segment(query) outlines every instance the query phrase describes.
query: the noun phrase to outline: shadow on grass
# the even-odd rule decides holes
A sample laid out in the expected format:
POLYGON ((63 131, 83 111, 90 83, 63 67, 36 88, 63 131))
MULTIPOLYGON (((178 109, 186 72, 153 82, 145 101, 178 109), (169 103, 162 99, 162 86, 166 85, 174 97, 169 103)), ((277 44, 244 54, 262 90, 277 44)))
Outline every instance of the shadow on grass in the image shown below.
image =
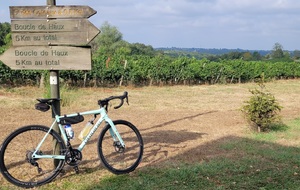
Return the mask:
MULTIPOLYGON (((148 128, 141 129, 140 131, 143 138, 144 144, 144 149, 143 160, 147 160, 150 162, 158 162, 168 157, 169 155, 168 151, 162 150, 162 147, 166 148, 170 148, 174 151, 181 151, 179 150, 185 147, 180 145, 187 141, 202 138, 203 135, 206 135, 206 133, 200 133, 190 132, 186 130, 176 131, 159 129, 171 124, 187 119, 192 119, 203 115, 213 113, 217 111, 210 111, 180 118, 173 119, 157 125, 152 126, 148 128), (146 132, 154 129, 158 129, 154 131, 146 132), (156 157, 154 161, 153 157, 156 157), (155 148, 152 147, 155 146, 155 148)), ((80 163, 79 167, 82 173, 87 172, 89 173, 95 171, 101 168, 103 164, 92 167, 86 167, 82 168, 80 165, 87 164, 93 162, 97 162, 101 163, 99 159, 92 159, 88 160, 82 160, 80 163)), ((98 139, 94 139, 90 141, 89 140, 89 144, 97 143, 98 139)), ((72 167, 67 167, 67 172, 72 171, 72 167)), ((78 147, 80 144, 74 144, 73 147, 78 147)), ((94 151, 97 153, 97 150, 94 151)))
POLYGON ((287 131, 289 128, 286 124, 282 123, 275 123, 270 126, 270 131, 278 132, 283 131, 287 131))
MULTIPOLYGON (((175 119, 142 130, 145 146, 151 146, 151 148, 145 150, 143 161, 137 170, 127 175, 115 176, 114 175, 103 179, 97 183, 85 186, 86 189, 117 189, 121 188, 126 189, 202 189, 299 189, 300 183, 300 159, 298 147, 285 146, 271 142, 234 136, 227 136, 195 147, 187 151, 181 151, 185 148, 184 143, 188 141, 203 138, 204 133, 198 133, 183 130, 179 131, 163 130, 162 127, 180 121, 197 117, 207 113, 202 113, 183 118, 175 119), (176 156, 170 157, 170 151, 175 151, 179 153, 176 156), (143 162, 151 163, 146 165, 143 162), (158 129, 154 131, 149 129, 158 129), (156 160, 153 160, 154 156, 156 160)), ((281 132, 289 130, 287 125, 274 125, 275 131, 281 132)))
MULTIPOLYGON (((184 147, 184 143, 188 141, 203 138, 204 133, 200 133, 183 130, 179 131, 162 130, 161 127, 184 119, 197 117, 204 114, 198 114, 193 116, 170 120, 162 124, 156 125, 148 129, 160 129, 155 131, 144 130, 142 134, 144 139, 145 146, 152 146, 148 149, 145 149, 144 158, 137 170, 127 175, 110 176, 99 179, 99 182, 90 183, 87 179, 82 178, 81 187, 77 188, 76 184, 70 185, 68 189, 107 189, 111 190, 116 189, 150 189, 176 189, 180 190, 185 189, 299 189, 300 185, 300 159, 298 147, 284 146, 275 143, 259 140, 234 136, 227 136, 195 147, 186 151, 182 151, 184 147), (179 154, 171 157, 167 150, 175 151, 179 154), (155 155, 157 160, 147 165, 142 163, 146 161, 150 162, 155 155), (162 151, 161 146, 168 147, 162 151), (157 143, 158 147, 152 147, 157 143)), ((104 169, 98 165, 97 167, 85 168, 80 174, 90 174, 104 169)), ((99 162, 98 158, 97 160, 85 160, 86 163, 95 161, 99 162)))
POLYGON ((149 128, 144 129, 140 129, 141 134, 144 131, 146 131, 150 129, 155 129, 165 127, 167 125, 168 125, 184 120, 188 119, 192 119, 200 116, 213 113, 217 112, 219 111, 208 111, 210 112, 206 112, 193 115, 180 118, 175 119, 168 121, 167 121, 163 123, 152 126, 149 128))
POLYGON ((114 187, 121 187, 125 189, 225 189, 299 189, 300 183, 300 164, 299 147, 294 147, 284 146, 274 143, 233 136, 228 136, 211 142, 204 144, 175 156, 155 164, 138 168, 138 170, 129 175, 115 176, 110 177, 96 184, 88 186, 87 189, 118 189, 114 187), (122 186, 118 186, 121 182, 122 186))
MULTIPOLYGON (((197 139, 202 138, 205 133, 197 133, 183 130, 179 131, 163 130, 160 127, 180 121, 184 119, 197 117, 204 114, 199 114, 191 116, 172 120, 143 130, 142 134, 144 139, 145 147, 150 146, 152 147, 145 150, 143 161, 137 170, 127 175, 114 176, 105 177, 98 182, 93 184, 87 183, 83 189, 138 189, 176 189, 180 190, 183 189, 299 189, 300 183, 300 159, 298 147, 285 146, 262 140, 258 140, 233 136, 227 136, 195 147, 186 151, 181 151, 185 148, 184 142, 197 139), (175 151, 179 153, 176 156, 170 157, 169 151, 175 151), (160 129, 155 131, 147 131, 150 129, 160 129), (151 163, 146 165, 143 162, 151 163), (153 160, 154 156, 156 160, 153 160)), ((289 129, 286 125, 275 126, 276 131, 281 132, 289 129)))

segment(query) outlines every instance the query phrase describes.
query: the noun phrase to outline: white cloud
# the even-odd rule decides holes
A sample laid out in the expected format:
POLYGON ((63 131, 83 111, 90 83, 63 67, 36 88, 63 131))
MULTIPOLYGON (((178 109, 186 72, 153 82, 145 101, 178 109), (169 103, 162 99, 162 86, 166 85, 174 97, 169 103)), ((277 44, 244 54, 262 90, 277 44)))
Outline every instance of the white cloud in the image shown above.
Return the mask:
MULTIPOLYGON (((203 47, 213 47, 220 48, 224 47, 233 48, 264 49, 270 47, 276 42, 280 42, 285 47, 289 49, 300 49, 299 45, 300 26, 297 25, 300 21, 300 0, 141 0, 115 0, 111 1, 103 0, 56 0, 57 4, 74 5, 88 5, 95 9, 98 13, 89 19, 98 27, 105 21, 117 26, 124 35, 125 40, 132 42, 139 42, 149 44, 154 46, 203 47)), ((41 5, 46 4, 46 0, 33 0, 29 1, 21 0, 0 1, 0 15, 3 21, 9 21, 8 5, 41 5)))

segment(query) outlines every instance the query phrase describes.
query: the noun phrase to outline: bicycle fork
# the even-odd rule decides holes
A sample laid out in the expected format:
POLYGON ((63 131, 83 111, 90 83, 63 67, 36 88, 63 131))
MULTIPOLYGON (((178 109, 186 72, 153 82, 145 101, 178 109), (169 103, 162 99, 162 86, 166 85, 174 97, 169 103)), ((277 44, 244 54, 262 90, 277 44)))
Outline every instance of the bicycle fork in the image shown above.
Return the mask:
POLYGON ((107 118, 105 118, 105 120, 110 126, 109 130, 110 134, 112 137, 114 142, 113 144, 117 152, 123 152, 125 149, 125 144, 121 136, 113 123, 113 121, 111 119, 107 118))

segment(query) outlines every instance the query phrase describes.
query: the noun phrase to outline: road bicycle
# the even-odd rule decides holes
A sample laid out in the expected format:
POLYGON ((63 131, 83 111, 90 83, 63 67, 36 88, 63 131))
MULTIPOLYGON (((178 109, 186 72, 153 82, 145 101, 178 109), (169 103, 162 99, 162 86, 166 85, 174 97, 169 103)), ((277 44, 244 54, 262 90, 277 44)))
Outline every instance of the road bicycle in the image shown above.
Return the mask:
MULTIPOLYGON (((50 128, 42 125, 31 125, 22 127, 11 133, 4 141, 0 150, 0 169, 3 176, 10 182, 15 185, 25 188, 30 188, 51 182, 63 169, 65 163, 73 167, 77 174, 79 170, 78 165, 82 159, 82 150, 102 123, 106 122, 98 138, 97 148, 99 157, 105 167, 111 172, 115 174, 122 174, 134 171, 141 161, 143 153, 143 140, 141 135, 137 128, 130 122, 123 120, 112 121, 108 116, 108 105, 111 100, 119 99, 121 103, 113 108, 118 109, 123 105, 125 99, 128 104, 128 93, 124 92, 122 96, 112 96, 98 101, 99 109, 65 115, 57 115, 57 103, 60 99, 50 98, 52 99, 37 99, 39 103, 35 104, 35 108, 41 111, 48 111, 50 107, 55 118, 50 128), (84 115, 94 115, 93 119, 90 121, 93 125, 87 135, 82 141, 78 148, 73 148, 71 144, 72 135, 64 127, 69 125, 78 123, 84 120, 84 115), (58 130, 60 134, 55 130, 54 126, 58 126, 58 130), (99 114, 99 119, 95 120, 99 114)), ((34 116, 30 116, 34 121, 34 116)))

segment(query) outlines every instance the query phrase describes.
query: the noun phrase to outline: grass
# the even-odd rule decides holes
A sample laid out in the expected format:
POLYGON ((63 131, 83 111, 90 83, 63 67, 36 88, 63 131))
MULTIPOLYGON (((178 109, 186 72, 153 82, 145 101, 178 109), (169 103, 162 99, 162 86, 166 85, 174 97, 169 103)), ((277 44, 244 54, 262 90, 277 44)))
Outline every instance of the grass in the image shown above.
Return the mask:
POLYGON ((290 129, 284 131, 268 133, 251 134, 249 138, 239 138, 220 144, 220 149, 227 151, 233 151, 236 156, 230 157, 219 157, 203 163, 185 163, 173 164, 169 162, 164 163, 164 167, 153 167, 142 170, 131 175, 119 176, 110 176, 103 179, 98 183, 82 187, 81 189, 105 189, 110 190, 122 188, 123 189, 143 189, 147 190, 162 189, 178 190, 185 189, 267 189, 298 189, 300 185, 300 181, 299 177, 300 173, 299 169, 300 165, 299 152, 299 148, 293 147, 282 146, 275 143, 276 139, 288 137, 289 139, 289 130, 294 131, 300 130, 300 118, 290 122, 290 129))
POLYGON ((300 119, 295 119, 288 123, 289 129, 284 131, 274 132, 271 139, 269 133, 255 134, 251 133, 247 138, 235 137, 229 138, 222 142, 212 143, 214 148, 219 148, 220 152, 224 151, 233 153, 229 156, 227 155, 217 157, 200 163, 185 163, 166 161, 156 166, 147 167, 126 175, 114 175, 108 174, 96 181, 93 176, 97 175, 97 171, 91 171, 84 174, 76 175, 61 180, 59 179, 54 182, 38 188, 44 190, 56 189, 103 190, 116 190, 120 189, 141 190, 179 190, 186 189, 193 190, 204 189, 213 190, 217 189, 221 190, 230 189, 257 189, 261 190, 274 189, 299 189, 300 183, 300 162, 299 147, 283 146, 276 143, 276 139, 288 138, 289 140, 293 140, 289 135, 290 131, 300 131, 300 119))
MULTIPOLYGON (((290 115, 290 108, 297 111, 299 106, 297 97, 300 92, 300 81, 289 82, 282 82, 268 83, 277 98, 279 97, 288 113, 284 119, 285 126, 274 126, 275 131, 268 133, 262 133, 250 132, 245 128, 242 134, 228 134, 204 141, 210 136, 215 135, 223 123, 210 129, 211 133, 203 131, 205 126, 218 118, 212 116, 212 120, 208 120, 209 114, 198 114, 208 112, 212 110, 218 110, 212 113, 219 114, 223 109, 234 110, 239 107, 248 95, 248 89, 253 87, 249 84, 243 85, 218 86, 145 88, 129 90, 130 94, 130 106, 126 106, 114 113, 122 114, 129 110, 131 116, 137 112, 145 113, 141 119, 145 128, 141 130, 147 146, 145 150, 144 159, 138 170, 126 175, 113 175, 103 168, 99 167, 80 168, 81 173, 76 175, 71 171, 57 178, 53 182, 35 189, 48 190, 56 189, 101 190, 127 189, 134 190, 159 190, 206 189, 210 190, 245 189, 271 190, 290 189, 300 189, 300 155, 299 151, 300 135, 300 118, 290 115), (167 146, 171 147, 169 153, 176 150, 179 154, 172 154, 168 158, 146 165, 142 164, 147 160, 151 160, 153 154, 160 153, 153 151, 151 146, 159 150, 167 146), (164 135, 163 131, 170 131, 174 134, 172 143, 167 144, 162 137, 156 134, 164 135), (156 128, 150 129, 154 125, 150 125, 143 119, 148 112, 154 114, 156 128), (171 118, 174 112, 182 113, 187 109, 192 110, 191 114, 179 117, 171 118), (170 115, 166 122, 160 121, 158 117, 166 111, 170 115), (192 127, 190 133, 184 133, 186 129, 184 124, 199 123, 192 127), (200 119, 206 119, 205 125, 199 125, 200 119), (155 105, 150 97, 155 95, 157 103, 155 105), (201 139, 195 143, 191 137, 201 139), (180 136, 188 140, 177 140, 180 136), (171 128, 175 123, 178 130, 171 128), (188 146, 187 141, 191 141, 192 146, 188 146), (188 159, 188 157, 198 157, 198 159, 188 159), (181 100, 179 95, 187 97, 181 100), (186 117, 197 114, 197 117, 186 117), (204 135, 197 135, 199 132, 204 135)), ((0 108, 9 111, 5 106, 13 107, 15 112, 38 113, 29 111, 33 97, 39 97, 35 90, 14 89, 4 90, 0 89, 0 108), (18 108, 26 105, 26 110, 22 109, 18 112, 18 108), (11 101, 10 96, 15 102, 11 101)), ((94 105, 97 97, 103 96, 120 93, 124 89, 86 89, 87 94, 77 89, 70 89, 65 92, 75 103, 68 104, 63 110, 75 109, 83 110, 94 105)), ((0 177, 0 189, 7 190, 19 189, 8 184, 0 177)), ((100 162, 96 159, 89 159, 87 154, 83 154, 85 161, 87 158, 91 162, 100 162)), ((3 125, 8 120, 0 119, 2 129, 10 128, 3 125)), ((10 127, 15 125, 14 120, 10 119, 10 127)), ((91 153, 96 154, 94 147, 91 153)), ((244 125, 237 122, 239 127, 244 125)), ((9 117, 14 118, 12 113, 9 117)), ((37 114, 36 117, 43 118, 37 114)))
MULTIPOLYGON (((232 157, 219 157, 203 163, 183 164, 174 165, 168 162, 164 163, 164 167, 156 167, 144 169, 132 175, 118 176, 113 176, 102 179, 99 183, 84 187, 88 189, 105 189, 110 190, 122 188, 125 189, 147 189, 151 190, 156 189, 168 189, 172 190, 191 189, 278 189, 299 189, 300 183, 299 172, 300 162, 299 148, 282 146, 274 143, 276 136, 285 137, 289 131, 272 133, 273 138, 269 138, 270 134, 259 134, 259 141, 256 135, 248 138, 238 138, 226 143, 220 145, 220 149, 234 152, 236 156, 232 157)), ((300 120, 291 121, 291 130, 299 130, 300 120)))
MULTIPOLYGON (((232 157, 220 157, 201 163, 179 163, 175 164, 170 162, 165 162, 162 167, 151 167, 143 169, 133 174, 117 176, 109 176, 102 179, 98 182, 92 184, 88 183, 79 187, 67 182, 61 187, 71 189, 77 187, 77 189, 101 189, 105 190, 124 189, 138 190, 140 189, 149 190, 168 189, 172 190, 193 189, 260 189, 299 189, 300 184, 299 171, 300 162, 299 155, 299 148, 282 146, 275 143, 265 133, 265 139, 262 134, 259 140, 252 138, 238 138, 232 141, 220 145, 220 149, 234 152, 236 156, 232 157)), ((300 126, 300 122, 294 121, 295 125, 300 126)), ((47 189, 54 187, 51 185, 47 189)), ((279 134, 272 134, 275 136, 279 134)))

